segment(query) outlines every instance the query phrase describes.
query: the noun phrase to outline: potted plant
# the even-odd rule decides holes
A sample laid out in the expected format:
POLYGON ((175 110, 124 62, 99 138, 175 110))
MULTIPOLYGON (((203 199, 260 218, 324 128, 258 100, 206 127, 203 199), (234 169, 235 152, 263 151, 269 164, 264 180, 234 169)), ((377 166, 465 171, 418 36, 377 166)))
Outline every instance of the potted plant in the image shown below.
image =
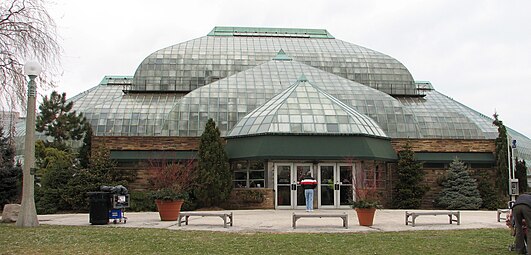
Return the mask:
POLYGON ((192 160, 185 163, 160 161, 152 161, 148 170, 150 174, 148 181, 151 190, 151 196, 155 201, 159 215, 162 221, 173 221, 177 220, 180 213, 181 207, 185 200, 189 198, 188 194, 191 188, 194 169, 192 160))
POLYGON ((357 175, 357 177, 354 181, 355 200, 351 201, 351 205, 356 211, 358 218, 359 224, 362 226, 372 226, 373 224, 376 209, 381 208, 380 202, 378 198, 378 194, 376 186, 372 181, 370 182, 366 181, 365 175, 362 170, 357 175))

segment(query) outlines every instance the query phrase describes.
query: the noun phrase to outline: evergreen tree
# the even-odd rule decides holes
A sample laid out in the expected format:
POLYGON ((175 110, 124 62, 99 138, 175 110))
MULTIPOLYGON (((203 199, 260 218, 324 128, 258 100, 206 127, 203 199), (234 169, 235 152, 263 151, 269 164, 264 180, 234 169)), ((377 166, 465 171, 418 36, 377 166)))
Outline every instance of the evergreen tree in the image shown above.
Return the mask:
POLYGON ((39 152, 38 155, 43 155, 45 156, 38 161, 38 173, 41 177, 40 187, 35 189, 36 197, 36 205, 38 213, 55 213, 62 210, 69 210, 70 206, 65 198, 70 195, 67 189, 69 180, 74 176, 75 171, 74 164, 75 160, 74 155, 66 151, 60 150, 53 147, 43 148, 41 141, 41 145, 36 147, 36 150, 41 150, 44 148, 44 151, 39 152))
POLYGON ((89 166, 85 168, 76 169, 75 174, 69 180, 66 188, 69 195, 65 196, 65 200, 69 205, 71 209, 78 211, 84 211, 88 210, 89 203, 88 202, 87 192, 99 191, 101 186, 111 186, 122 185, 127 187, 128 182, 133 180, 135 176, 129 176, 116 168, 116 163, 110 159, 109 149, 101 148, 94 151, 93 157, 90 158, 89 166))
POLYGON ((197 182, 197 187, 195 191, 195 195, 199 204, 204 207, 219 206, 228 199, 232 190, 232 174, 229 167, 228 160, 220 134, 219 130, 212 119, 209 119, 200 140, 199 150, 197 182))
POLYGON ((45 96, 42 103, 39 107, 40 112, 36 119, 36 127, 37 131, 42 132, 46 135, 54 138, 54 141, 50 143, 46 142, 46 145, 60 149, 68 149, 64 142, 68 140, 73 140, 77 141, 82 139, 86 131, 87 125, 87 121, 80 112, 79 116, 75 111, 71 111, 73 106, 73 102, 67 102, 66 97, 66 93, 60 94, 53 90, 49 98, 45 96))
POLYGON ((91 145, 91 141, 93 134, 92 128, 91 128, 90 124, 86 123, 86 131, 85 135, 83 139, 83 143, 79 151, 79 156, 78 156, 81 168, 86 168, 89 166, 90 160, 91 145))
POLYGON ((446 179, 442 184, 443 188, 439 194, 435 201, 436 206, 443 208, 452 210, 457 209, 473 209, 471 210, 479 209, 482 204, 482 200, 475 180, 471 178, 464 163, 460 161, 456 158, 451 164, 446 179))
POLYGON ((495 149, 496 157, 497 171, 496 186, 499 192, 503 197, 508 195, 508 160, 508 145, 507 132, 505 127, 502 121, 498 119, 498 116, 495 112, 493 124, 498 127, 498 136, 495 141, 496 148, 495 149))
POLYGON ((421 184, 424 176, 424 174, 421 168, 422 164, 414 160, 414 153, 409 142, 407 142, 403 150, 399 152, 399 159, 397 171, 398 180, 394 188, 392 205, 396 208, 418 208, 421 206, 422 198, 429 188, 421 184))
POLYGON ((13 143, 9 137, 4 137, 3 127, 0 124, 0 208, 2 208, 5 204, 13 202, 17 199, 19 194, 18 189, 18 184, 22 174, 21 168, 16 166, 14 161, 15 151, 13 143))
POLYGON ((490 210, 494 210, 498 208, 502 208, 504 206, 502 202, 496 192, 496 189, 492 180, 488 174, 483 172, 476 178, 478 181, 478 190, 482 199, 482 203, 481 207, 490 210))
POLYGON ((522 194, 526 193, 528 189, 527 176, 527 171, 526 162, 523 160, 519 161, 517 158, 516 160, 515 175, 519 182, 519 193, 522 194))

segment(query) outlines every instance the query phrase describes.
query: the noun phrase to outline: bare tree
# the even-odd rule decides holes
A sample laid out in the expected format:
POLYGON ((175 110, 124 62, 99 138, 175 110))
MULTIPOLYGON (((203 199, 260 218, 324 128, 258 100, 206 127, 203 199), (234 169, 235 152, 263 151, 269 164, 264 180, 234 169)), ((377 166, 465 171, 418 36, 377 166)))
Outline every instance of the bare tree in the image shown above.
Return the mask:
POLYGON ((38 87, 46 89, 54 86, 53 78, 58 72, 59 60, 61 49, 58 43, 56 28, 56 24, 45 8, 45 0, 0 0, 0 107, 8 107, 8 109, 24 109, 25 105, 27 89, 27 82, 23 72, 23 66, 26 61, 31 60, 35 60, 43 66, 43 72, 39 77, 38 87))

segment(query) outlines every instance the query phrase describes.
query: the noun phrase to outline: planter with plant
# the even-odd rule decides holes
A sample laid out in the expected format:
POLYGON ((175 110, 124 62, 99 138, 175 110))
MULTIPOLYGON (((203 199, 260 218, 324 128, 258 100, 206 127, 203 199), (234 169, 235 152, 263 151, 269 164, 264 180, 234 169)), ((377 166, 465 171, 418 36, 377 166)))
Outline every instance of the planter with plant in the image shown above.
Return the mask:
POLYGON ((151 187, 151 196, 155 201, 160 217, 162 221, 173 221, 177 220, 180 213, 181 207, 184 202, 188 197, 193 181, 194 166, 192 160, 184 163, 174 162, 156 161, 150 162, 150 166, 149 170, 150 174, 148 181, 151 187))
POLYGON ((360 171, 356 174, 356 178, 354 181, 355 200, 351 202, 352 207, 355 209, 358 217, 359 224, 362 226, 372 226, 373 224, 376 209, 381 208, 381 204, 378 198, 378 193, 376 185, 372 182, 367 181, 367 177, 364 171, 360 171))

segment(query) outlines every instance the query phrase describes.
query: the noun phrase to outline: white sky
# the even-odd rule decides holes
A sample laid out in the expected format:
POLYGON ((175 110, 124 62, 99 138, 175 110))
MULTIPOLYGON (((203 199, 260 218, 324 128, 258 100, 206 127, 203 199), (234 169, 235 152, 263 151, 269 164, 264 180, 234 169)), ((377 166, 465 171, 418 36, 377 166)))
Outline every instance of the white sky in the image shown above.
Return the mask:
POLYGON ((143 59, 156 50, 206 35, 215 26, 243 26, 327 29, 336 38, 381 52, 395 58, 407 67, 416 80, 429 80, 437 90, 490 117, 496 110, 505 124, 527 136, 531 136, 530 96, 531 92, 531 1, 521 0, 494 0, 490 1, 466 0, 435 0, 431 1, 409 0, 379 0, 373 1, 341 0, 227 0, 223 1, 207 0, 174 1, 166 0, 104 0, 81 1, 55 0, 48 8, 57 23, 64 54, 62 61, 63 76, 59 78, 58 92, 65 92, 71 97, 98 84, 105 75, 132 75, 143 59))

